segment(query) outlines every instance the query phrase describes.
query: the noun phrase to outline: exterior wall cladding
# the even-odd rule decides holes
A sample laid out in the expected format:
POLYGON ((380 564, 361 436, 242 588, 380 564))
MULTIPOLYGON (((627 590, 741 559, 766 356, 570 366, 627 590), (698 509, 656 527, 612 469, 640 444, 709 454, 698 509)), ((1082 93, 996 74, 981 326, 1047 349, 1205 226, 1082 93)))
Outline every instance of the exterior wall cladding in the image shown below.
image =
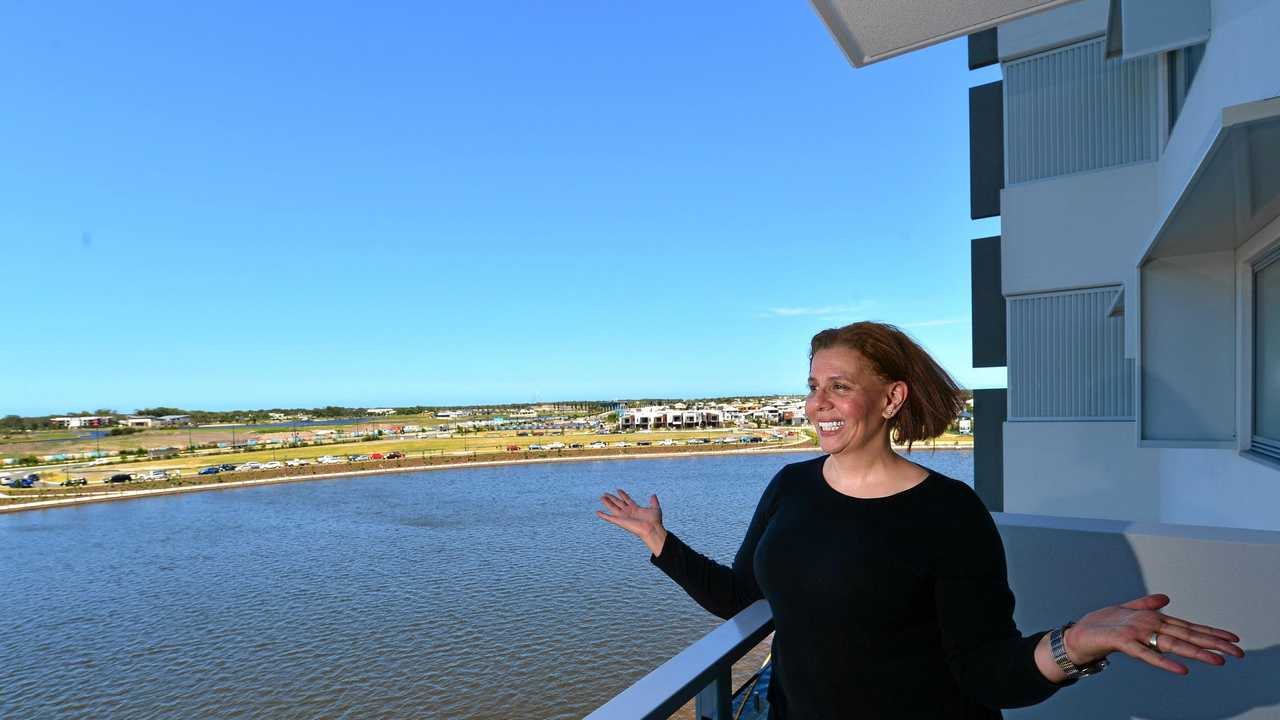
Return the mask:
POLYGON ((1098 38, 1005 64, 1006 185, 1049 177, 1155 159, 1158 145, 1157 66, 1155 55, 1130 61, 1104 60, 1102 39, 1098 38))
MULTIPOLYGON (((1003 433, 1004 510, 1008 512, 1280 530, 1280 470, 1250 457, 1238 447, 1144 443, 1138 426, 1149 400, 1137 390, 1144 350, 1141 262, 1163 216, 1170 211, 1215 135, 1224 107, 1280 96, 1280 66, 1274 62, 1274 29, 1280 26, 1280 0, 1211 0, 1211 28, 1204 55, 1175 127, 1169 129, 1163 50, 1127 59, 1104 60, 1107 2, 1086 0, 999 27, 1004 90, 1004 186, 1000 198, 1002 287, 1006 302, 1009 419, 1003 433)), ((1228 359, 1239 356, 1243 325, 1225 345, 1217 334, 1182 350, 1189 354, 1217 353, 1228 359)), ((1219 393, 1213 377, 1173 388, 1189 397, 1219 393)), ((1163 362, 1175 362, 1177 352, 1161 349, 1163 362)), ((1249 401, 1248 391, 1239 389, 1236 408, 1249 401)), ((1176 296, 1165 314, 1188 300, 1176 296)))
POLYGON ((1124 359, 1124 318, 1110 316, 1109 312, 1120 292, 1118 287, 1082 290, 1008 298, 1008 318, 1011 341, 1008 348, 1009 418, 1013 420, 1048 419, 1133 419, 1133 366, 1124 359))

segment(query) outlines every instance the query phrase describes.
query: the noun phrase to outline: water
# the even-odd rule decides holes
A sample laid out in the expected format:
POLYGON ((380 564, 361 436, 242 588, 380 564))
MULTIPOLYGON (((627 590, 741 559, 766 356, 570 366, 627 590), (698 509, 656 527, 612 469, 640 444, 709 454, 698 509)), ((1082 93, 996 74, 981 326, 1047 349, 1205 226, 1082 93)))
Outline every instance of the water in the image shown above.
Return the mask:
MULTIPOLYGON (((761 491, 778 467, 810 455, 768 454, 530 465, 396 474, 210 492, 0 515, 0 540, 6 549, 0 564, 0 605, 8 611, 0 642, 5 678, 0 704, 2 718, 167 717, 306 718, 318 717, 579 718, 718 624, 651 565, 641 542, 593 516, 601 491, 621 486, 638 496, 660 495, 669 527, 702 552, 727 563, 736 549, 761 491)), ((971 482, 971 451, 918 452, 912 459, 971 482)))

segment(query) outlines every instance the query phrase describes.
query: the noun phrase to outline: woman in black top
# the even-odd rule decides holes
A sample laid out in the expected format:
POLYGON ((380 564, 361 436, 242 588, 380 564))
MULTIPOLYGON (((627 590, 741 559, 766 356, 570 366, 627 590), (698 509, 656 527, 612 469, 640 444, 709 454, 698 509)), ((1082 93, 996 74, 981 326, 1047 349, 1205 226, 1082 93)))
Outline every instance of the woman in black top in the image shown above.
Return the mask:
POLYGON ((1075 678, 1102 669, 1107 655, 1118 650, 1172 673, 1187 674, 1186 667, 1162 654, 1171 653, 1215 665, 1224 665, 1223 653, 1243 657, 1236 635, 1160 613, 1170 599, 1155 594, 1093 612, 1065 628, 1022 637, 1012 619, 1014 599, 1008 586, 1003 547, 992 518, 970 487, 910 462, 893 451, 889 441, 907 444, 939 435, 961 409, 959 388, 928 354, 895 327, 876 323, 859 323, 818 333, 811 345, 807 418, 816 427, 824 457, 785 466, 765 489, 731 569, 698 554, 663 527, 657 496, 645 507, 621 490, 601 498, 607 511, 597 515, 639 536, 652 552, 651 560, 708 611, 727 619, 761 597, 768 599, 775 623, 770 718, 918 717, 967 719, 1000 717, 998 708, 1038 704, 1075 678))

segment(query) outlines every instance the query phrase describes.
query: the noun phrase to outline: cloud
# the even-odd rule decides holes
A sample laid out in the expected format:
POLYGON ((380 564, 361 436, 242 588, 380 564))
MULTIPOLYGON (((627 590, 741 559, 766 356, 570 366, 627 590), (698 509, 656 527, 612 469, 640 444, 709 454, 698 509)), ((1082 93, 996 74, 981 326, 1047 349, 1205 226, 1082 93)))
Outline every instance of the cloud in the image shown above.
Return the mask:
POLYGON ((851 305, 836 305, 816 307, 784 307, 772 308, 760 314, 761 317, 799 317, 806 316, 810 317, 845 316, 866 312, 867 303, 851 305))

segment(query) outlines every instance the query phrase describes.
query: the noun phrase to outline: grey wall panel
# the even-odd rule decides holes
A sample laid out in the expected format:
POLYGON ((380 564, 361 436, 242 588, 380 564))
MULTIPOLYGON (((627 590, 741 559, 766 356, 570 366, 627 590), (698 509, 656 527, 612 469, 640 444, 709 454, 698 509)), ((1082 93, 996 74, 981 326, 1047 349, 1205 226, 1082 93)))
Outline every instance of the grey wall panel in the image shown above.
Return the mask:
POLYGON ((1048 420, 1130 419, 1134 416, 1132 363, 1124 358, 1124 317, 1109 317, 1108 312, 1121 288, 1116 286, 1008 298, 1009 420, 1048 420))
POLYGON ((973 70, 992 65, 998 62, 998 29, 994 27, 978 33, 974 33, 967 36, 968 61, 968 69, 973 70))
POLYGON ((1158 119, 1157 61, 1153 55, 1129 61, 1103 59, 1104 39, 1100 38, 1004 64, 1005 79, 1006 181, 1010 185, 1021 182, 1149 160, 1157 158, 1160 127, 1158 119))
POLYGON ((1006 305, 1001 286, 1001 236, 973 239, 971 245, 971 292, 972 348, 973 367, 1006 367, 1006 305))
POLYGON ((1000 212, 1000 191, 1004 186, 1004 118, 1002 81, 969 88, 970 173, 971 219, 977 219, 998 216, 1000 212))
POLYGON ((1003 440, 1004 424, 1007 418, 1007 389, 980 389, 974 391, 974 488, 990 512, 1002 512, 1004 508, 1003 469, 1004 444, 1003 440))
POLYGON ((1233 251, 1159 258, 1141 267, 1141 441, 1176 444, 1216 446, 1235 441, 1236 356, 1235 271, 1233 251))
POLYGON ((1210 0, 1125 0, 1121 5, 1121 42, 1123 57, 1131 58, 1184 47, 1205 41, 1209 38, 1211 19, 1210 0))

